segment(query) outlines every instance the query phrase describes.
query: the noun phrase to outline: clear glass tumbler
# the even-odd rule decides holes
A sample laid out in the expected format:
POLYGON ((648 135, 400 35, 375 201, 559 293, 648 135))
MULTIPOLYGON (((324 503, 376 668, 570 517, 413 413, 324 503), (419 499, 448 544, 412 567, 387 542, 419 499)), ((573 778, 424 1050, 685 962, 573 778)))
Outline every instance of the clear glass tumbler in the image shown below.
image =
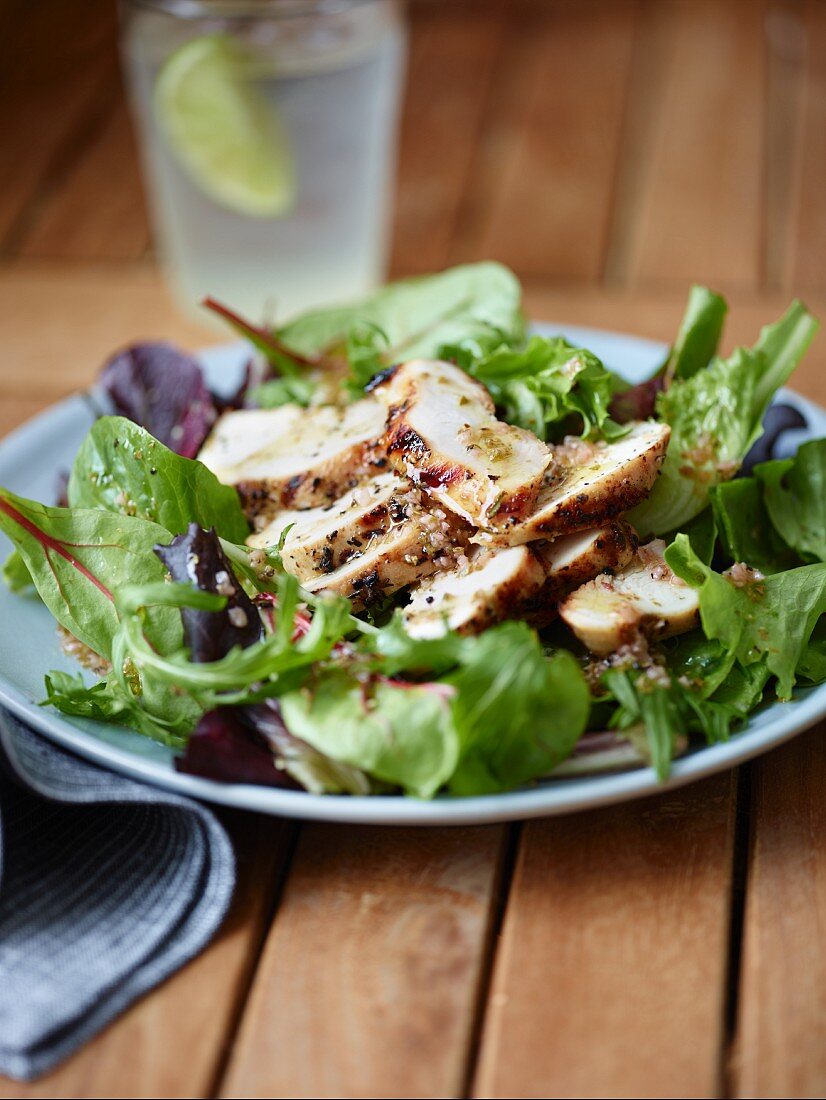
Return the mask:
POLYGON ((157 246, 173 293, 190 312, 209 294, 257 321, 281 322, 298 310, 355 297, 381 282, 386 272, 398 112, 404 73, 406 39, 401 5, 391 0, 121 0, 123 58, 140 141, 157 246))

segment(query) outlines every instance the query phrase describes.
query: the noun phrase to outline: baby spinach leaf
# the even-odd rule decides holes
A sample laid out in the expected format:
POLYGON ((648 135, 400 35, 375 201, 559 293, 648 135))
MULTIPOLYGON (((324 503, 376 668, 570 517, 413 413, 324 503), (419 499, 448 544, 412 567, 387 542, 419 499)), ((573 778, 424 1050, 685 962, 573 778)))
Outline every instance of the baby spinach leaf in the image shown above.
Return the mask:
POLYGON ((781 572, 803 564, 803 560, 785 543, 770 522, 761 485, 755 478, 742 478, 714 487, 711 491, 712 506, 724 552, 730 562, 742 562, 767 574, 781 572))
POLYGON ((76 457, 68 486, 69 502, 73 508, 96 508, 128 516, 136 516, 158 524, 174 535, 183 534, 192 521, 204 528, 214 527, 220 536, 236 543, 244 542, 249 532, 249 526, 243 514, 237 492, 230 486, 222 485, 211 471, 197 460, 184 458, 170 450, 141 427, 122 417, 103 417, 94 424, 83 441, 76 457))

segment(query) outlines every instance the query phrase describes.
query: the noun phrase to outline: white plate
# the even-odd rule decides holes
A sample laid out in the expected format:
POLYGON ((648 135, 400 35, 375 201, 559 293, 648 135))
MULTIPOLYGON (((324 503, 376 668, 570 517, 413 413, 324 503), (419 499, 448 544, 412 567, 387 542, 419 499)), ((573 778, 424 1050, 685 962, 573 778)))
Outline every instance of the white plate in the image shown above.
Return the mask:
MULTIPOLYGON (((768 705, 753 716, 747 728, 728 742, 697 751, 675 763, 668 783, 659 783, 650 768, 596 777, 550 781, 532 788, 499 795, 468 798, 440 797, 428 802, 400 797, 321 796, 243 784, 225 784, 176 773, 170 750, 120 727, 69 718, 36 704, 43 696, 43 675, 51 669, 78 670, 58 647, 53 618, 39 601, 13 596, 0 584, 0 702, 55 741, 85 757, 128 775, 202 799, 289 817, 383 824, 444 824, 479 823, 564 813, 660 792, 738 764, 786 740, 826 716, 826 685, 797 692, 793 702, 768 705)), ((20 494, 46 501, 53 499, 57 471, 68 467, 93 417, 84 399, 77 395, 49 409, 0 443, 0 483, 20 494)), ((573 342, 588 347, 631 381, 643 380, 661 361, 666 349, 660 344, 629 336, 569 326, 546 325, 539 330, 548 333, 564 332, 573 342)), ((246 353, 240 345, 213 348, 202 357, 212 386, 227 391, 233 389, 246 353)), ((786 391, 782 398, 800 407, 812 428, 806 435, 826 435, 826 411, 786 391)), ((0 556, 10 544, 0 535, 0 556)))

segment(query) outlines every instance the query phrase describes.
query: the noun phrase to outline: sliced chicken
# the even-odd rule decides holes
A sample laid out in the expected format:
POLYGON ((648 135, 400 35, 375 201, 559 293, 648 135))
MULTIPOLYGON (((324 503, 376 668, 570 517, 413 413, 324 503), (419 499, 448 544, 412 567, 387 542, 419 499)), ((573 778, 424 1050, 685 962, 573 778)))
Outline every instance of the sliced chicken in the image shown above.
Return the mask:
POLYGON ((366 477, 388 466, 379 442, 384 430, 385 408, 371 397, 341 408, 326 406, 306 408, 295 405, 286 405, 270 410, 243 410, 226 413, 221 417, 202 448, 199 457, 224 483, 234 485, 241 495, 247 513, 259 528, 265 526, 280 508, 308 508, 331 503, 366 477))
POLYGON ((476 527, 498 529, 507 523, 515 523, 531 513, 551 456, 550 449, 531 432, 503 423, 495 418, 493 402, 485 388, 456 366, 438 361, 416 360, 402 365, 373 391, 388 408, 386 451, 393 465, 442 504, 476 527))
POLYGON ((330 573, 364 550, 372 539, 389 531, 392 526, 405 522, 416 510, 421 510, 419 492, 393 471, 370 479, 347 493, 332 504, 312 509, 282 511, 264 528, 247 539, 248 546, 259 547, 277 545, 284 531, 289 528, 282 547, 282 559, 285 567, 303 582, 330 573))
POLYGON ((356 609, 372 605, 438 569, 448 570, 453 566, 457 549, 466 545, 470 532, 462 521, 441 509, 432 510, 423 507, 416 499, 418 495, 414 488, 408 487, 408 502, 404 506, 406 515, 375 530, 352 555, 331 571, 323 563, 310 574, 304 562, 302 584, 310 592, 328 590, 349 598, 356 609))
POLYGON ((464 633, 478 633, 504 619, 521 618, 532 611, 545 580, 545 570, 532 550, 525 546, 493 551, 476 547, 470 558, 450 571, 440 573, 422 582, 412 593, 412 599, 403 612, 406 628, 411 635, 418 638, 438 638, 451 629, 464 633))
POLYGON ((552 542, 532 544, 532 548, 546 571, 546 579, 537 600, 537 610, 528 618, 536 626, 544 626, 555 617, 558 602, 579 585, 606 571, 614 572, 622 568, 634 557, 638 544, 636 534, 631 526, 621 521, 612 521, 598 528, 562 537, 552 542))
POLYGON ((589 443, 582 441, 554 448, 554 461, 547 472, 531 515, 522 521, 508 516, 506 527, 493 539, 510 546, 559 536, 597 526, 629 509, 647 497, 655 481, 664 458, 670 434, 668 425, 651 421, 638 422, 627 435, 612 443, 589 443))
POLYGON ((620 570, 634 557, 638 544, 636 534, 631 526, 621 521, 611 521, 598 528, 562 537, 553 541, 535 545, 534 549, 546 570, 546 583, 543 590, 549 597, 558 598, 603 572, 620 570))
POLYGON ((698 624, 699 604, 697 592, 675 576, 662 557, 664 545, 659 539, 639 549, 633 561, 616 575, 603 574, 578 588, 559 604, 559 614, 588 649, 599 655, 611 654, 621 647, 634 645, 641 636, 650 639, 664 638, 686 632, 698 624))

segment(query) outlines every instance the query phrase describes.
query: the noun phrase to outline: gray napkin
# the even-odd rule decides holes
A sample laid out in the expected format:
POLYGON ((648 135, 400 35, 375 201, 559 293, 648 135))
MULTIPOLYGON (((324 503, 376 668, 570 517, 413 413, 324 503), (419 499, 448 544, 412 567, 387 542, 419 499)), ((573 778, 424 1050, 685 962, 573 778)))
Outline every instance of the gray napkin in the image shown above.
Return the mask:
POLYGON ((80 760, 45 741, 9 714, 0 711, 0 1016, 0 1074, 28 1081, 53 1068, 139 997, 203 949, 221 924, 235 887, 234 855, 226 833, 211 813, 197 803, 114 774, 80 760))

